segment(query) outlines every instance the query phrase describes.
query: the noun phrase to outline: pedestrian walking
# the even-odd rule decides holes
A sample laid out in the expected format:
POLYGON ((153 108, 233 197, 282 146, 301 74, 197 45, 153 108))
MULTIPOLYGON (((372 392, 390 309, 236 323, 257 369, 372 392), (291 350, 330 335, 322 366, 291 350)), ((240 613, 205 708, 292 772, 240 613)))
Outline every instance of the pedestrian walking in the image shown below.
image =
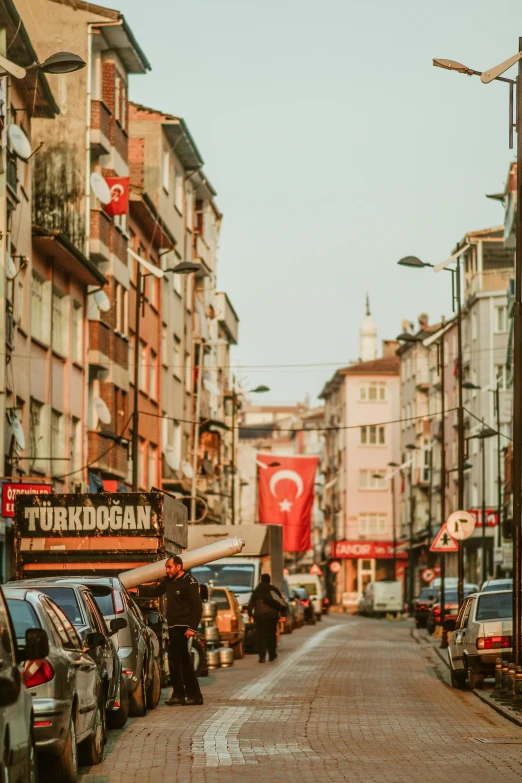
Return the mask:
POLYGON ((203 700, 197 677, 195 673, 190 652, 191 639, 195 636, 202 614, 202 603, 197 580, 189 572, 184 570, 182 559, 175 554, 166 561, 166 577, 156 586, 139 587, 139 595, 146 597, 159 597, 166 594, 167 602, 166 614, 169 633, 168 659, 171 683, 173 689, 171 697, 165 701, 165 705, 203 705, 203 700))
POLYGON ((270 662, 277 658, 277 625, 280 615, 286 613, 286 605, 283 597, 279 590, 270 583, 270 574, 262 574, 260 583, 253 592, 248 607, 248 615, 255 620, 259 663, 265 663, 267 650, 270 662))

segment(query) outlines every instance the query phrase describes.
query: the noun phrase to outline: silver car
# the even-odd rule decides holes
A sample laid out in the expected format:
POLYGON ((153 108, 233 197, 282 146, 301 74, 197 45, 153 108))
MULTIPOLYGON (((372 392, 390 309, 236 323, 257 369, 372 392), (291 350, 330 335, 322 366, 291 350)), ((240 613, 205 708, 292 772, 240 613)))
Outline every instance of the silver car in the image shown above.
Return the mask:
POLYGON ((101 703, 104 697, 101 681, 96 664, 84 647, 76 631, 62 610, 46 595, 34 589, 27 590, 4 588, 4 592, 12 620, 18 647, 23 657, 26 631, 33 628, 45 629, 49 643, 49 653, 44 659, 24 665, 23 679, 33 702, 34 724, 36 746, 39 753, 52 754, 47 763, 52 770, 55 778, 64 783, 75 783, 78 775, 78 760, 77 745, 84 741, 86 754, 91 763, 101 762, 104 741, 101 703))
POLYGON ((511 660, 512 630, 512 591, 474 593, 466 598, 456 619, 447 617, 445 628, 452 631, 449 650, 452 687, 462 688, 466 682, 471 689, 482 687, 485 676, 493 676, 497 657, 511 660))

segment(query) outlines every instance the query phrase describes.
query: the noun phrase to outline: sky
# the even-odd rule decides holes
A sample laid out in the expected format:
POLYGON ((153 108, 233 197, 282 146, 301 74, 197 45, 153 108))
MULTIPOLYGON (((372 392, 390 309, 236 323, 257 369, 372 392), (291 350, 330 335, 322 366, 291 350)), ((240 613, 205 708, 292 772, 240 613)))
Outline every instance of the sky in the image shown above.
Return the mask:
POLYGON ((508 87, 500 82, 484 85, 478 79, 432 67, 433 56, 457 60, 481 72, 517 53, 522 26, 522 5, 512 0, 491 5, 490 0, 438 0, 437 4, 410 0, 262 0, 147 0, 120 0, 119 9, 124 13, 153 68, 147 76, 131 76, 130 95, 133 100, 184 117, 205 161, 204 172, 217 190, 217 203, 224 216, 219 253, 218 288, 227 292, 240 319, 239 344, 233 351, 234 370, 246 390, 265 383, 271 391, 254 402, 313 401, 337 368, 359 358, 359 329, 368 292, 380 339, 394 339, 404 319, 416 322, 418 314, 427 312, 432 322, 451 312, 450 276, 396 266, 397 259, 412 254, 434 263, 446 259, 465 232, 503 223, 503 208, 485 195, 502 191, 514 152, 508 149, 508 87))

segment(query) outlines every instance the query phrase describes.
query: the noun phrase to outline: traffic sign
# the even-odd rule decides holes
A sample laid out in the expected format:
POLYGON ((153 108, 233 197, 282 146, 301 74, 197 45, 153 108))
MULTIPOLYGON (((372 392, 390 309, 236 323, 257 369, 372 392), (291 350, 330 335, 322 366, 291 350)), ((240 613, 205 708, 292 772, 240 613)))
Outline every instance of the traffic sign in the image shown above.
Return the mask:
POLYGON ((433 568, 427 568, 422 571, 421 576, 424 581, 428 583, 430 583, 435 577, 436 576, 435 571, 433 568))
POLYGON ((458 552, 458 545, 449 534, 446 522, 441 527, 437 535, 430 546, 430 551, 435 552, 458 552))
POLYGON ((322 571, 318 565, 314 563, 310 569, 309 573, 312 575, 318 575, 318 576, 322 574, 322 571))
POLYGON ((475 528, 476 523, 475 518, 472 514, 466 511, 454 511, 448 518, 446 523, 448 532, 453 539, 459 541, 464 540, 471 536, 475 528))
POLYGON ((341 569, 341 563, 338 561, 332 561, 329 566, 330 571, 333 573, 339 573, 341 569))

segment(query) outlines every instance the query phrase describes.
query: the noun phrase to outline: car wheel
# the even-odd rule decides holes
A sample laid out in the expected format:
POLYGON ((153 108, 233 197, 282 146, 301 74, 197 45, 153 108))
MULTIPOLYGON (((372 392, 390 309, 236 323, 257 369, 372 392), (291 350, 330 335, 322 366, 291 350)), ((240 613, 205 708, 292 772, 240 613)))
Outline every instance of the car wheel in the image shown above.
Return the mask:
POLYGON ((120 729, 125 726, 129 716, 129 696, 125 679, 121 675, 120 682, 120 697, 119 701, 120 707, 116 710, 112 710, 107 713, 107 722, 109 729, 120 729))
POLYGON ((244 645, 243 640, 241 640, 233 646, 234 656, 234 660, 239 660, 243 659, 245 654, 244 649, 244 645))
MULTIPOLYGON (((38 767, 36 746, 32 730, 31 732, 28 750, 28 755, 26 767, 26 775, 22 779, 28 783, 38 783, 38 767)), ((7 778, 8 781, 11 778, 7 778)))
POLYGON ((161 694, 161 679, 158 661, 154 660, 153 667, 153 674, 151 682, 147 688, 146 697, 146 706, 150 709, 155 709, 159 701, 161 694))
POLYGON ((79 746, 79 759, 82 766, 92 766, 100 764, 103 759, 105 728, 105 721, 104 717, 105 709, 105 705, 103 699, 103 695, 101 695, 95 711, 94 722, 91 735, 79 746))
POLYGON ((140 680, 137 687, 135 689, 130 695, 130 708, 129 713, 131 717, 142 717, 146 715, 146 702, 145 673, 143 669, 142 670, 140 680))
POLYGON ((472 690, 479 689, 483 688, 484 682, 484 678, 482 674, 474 672, 468 664, 467 674, 467 678, 468 688, 472 690))
POLYGON ((451 669, 451 684, 454 689, 463 689, 465 684, 466 676, 466 672, 457 672, 451 669))
POLYGON ((76 783, 78 776, 78 750, 77 745, 75 716, 74 709, 71 713, 68 732, 62 753, 59 757, 54 756, 47 759, 47 765, 51 774, 53 779, 58 783, 76 783))

